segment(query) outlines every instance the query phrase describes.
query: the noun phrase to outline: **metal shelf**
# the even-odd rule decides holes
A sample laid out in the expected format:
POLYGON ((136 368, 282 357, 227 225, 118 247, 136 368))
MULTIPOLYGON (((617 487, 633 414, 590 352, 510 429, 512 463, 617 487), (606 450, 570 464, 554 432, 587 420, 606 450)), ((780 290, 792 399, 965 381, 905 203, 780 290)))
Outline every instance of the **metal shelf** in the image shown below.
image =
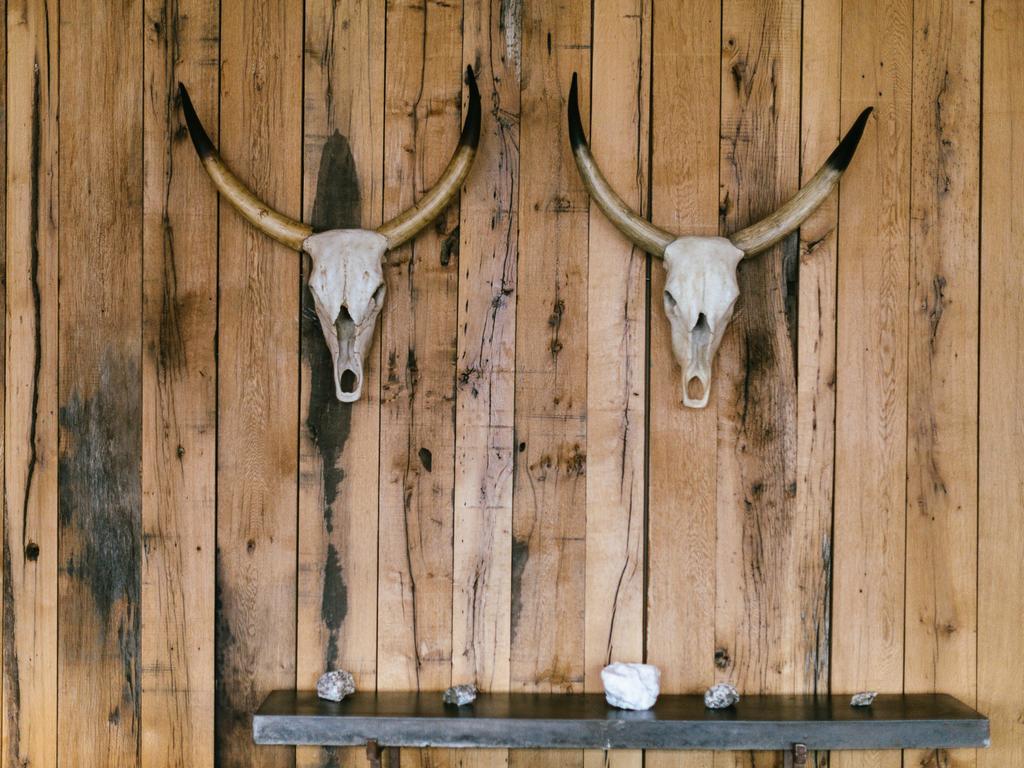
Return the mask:
POLYGON ((652 711, 634 712, 610 708, 601 694, 481 694, 472 705, 460 708, 442 704, 440 693, 358 693, 339 703, 322 701, 311 691, 274 691, 254 716, 253 733, 256 744, 344 746, 368 745, 371 762, 379 759, 378 745, 392 747, 726 750, 778 750, 787 752, 797 766, 808 750, 859 750, 957 748, 985 747, 989 742, 989 720, 952 696, 934 694, 880 695, 871 708, 852 708, 848 696, 779 695, 745 696, 735 708, 719 711, 706 710, 701 695, 662 695, 652 711))

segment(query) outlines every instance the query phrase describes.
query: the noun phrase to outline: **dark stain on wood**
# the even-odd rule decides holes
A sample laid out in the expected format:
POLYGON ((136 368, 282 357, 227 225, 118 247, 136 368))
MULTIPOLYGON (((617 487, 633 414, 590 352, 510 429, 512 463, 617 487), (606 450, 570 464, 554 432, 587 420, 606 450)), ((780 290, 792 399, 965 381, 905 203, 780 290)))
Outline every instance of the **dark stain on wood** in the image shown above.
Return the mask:
POLYGON ((28 454, 22 511, 22 536, 28 529, 28 513, 37 462, 37 435, 40 367, 42 358, 41 293, 39 278, 39 267, 40 259, 38 239, 40 219, 39 215, 41 148, 41 108, 40 73, 38 65, 34 70, 33 85, 31 131, 30 214, 30 253, 34 330, 33 367, 31 397, 31 414, 28 444, 28 454))
POLYGON ((358 176, 350 145, 346 137, 336 130, 324 144, 318 174, 316 196, 310 221, 315 231, 320 232, 332 229, 343 229, 360 228, 361 195, 358 176))
MULTIPOLYGON (((13 592, 12 565, 9 543, 5 538, 3 549, 3 660, 5 681, 3 703, 7 729, 4 743, 5 765, 21 765, 20 731, 20 705, 21 701, 19 664, 16 645, 16 623, 15 596, 13 592)), ((5 504, 3 510, 4 528, 7 529, 8 508, 5 504)))
POLYGON ((443 267, 448 267, 454 258, 457 262, 459 254, 460 238, 460 226, 455 226, 453 230, 446 235, 442 232, 443 236, 440 249, 440 265, 443 267))
POLYGON ((239 688, 234 684, 249 678, 244 669, 238 668, 243 662, 238 651, 238 644, 225 609, 224 583, 225 579, 220 550, 218 546, 215 561, 215 703, 214 725, 217 736, 215 740, 215 765, 224 766, 238 764, 234 757, 238 745, 251 737, 248 710, 256 704, 247 700, 247 695, 252 697, 255 693, 245 687, 239 688))
POLYGON ((141 549, 141 492, 138 468, 141 449, 138 362, 130 357, 108 353, 100 363, 100 381, 95 391, 85 398, 75 389, 59 414, 62 436, 59 466, 59 520, 65 542, 72 536, 77 543, 63 567, 68 576, 83 583, 91 593, 101 626, 106 624, 114 605, 124 601, 133 615, 138 604, 140 592, 139 556, 141 549))
POLYGON ((348 608, 347 597, 347 589, 337 549, 333 543, 328 545, 326 562, 324 568, 324 579, 321 610, 321 619, 330 632, 327 648, 325 654, 325 663, 327 668, 334 668, 338 658, 338 634, 347 615, 348 608))
MULTIPOLYGON (((302 288, 301 351, 310 369, 310 398, 306 427, 320 455, 324 505, 325 527, 329 533, 333 531, 333 507, 345 475, 339 461, 349 436, 352 406, 337 400, 332 361, 322 335, 322 331, 313 306, 312 296, 307 287, 302 288)), ((316 230, 359 228, 360 194, 354 159, 347 139, 336 131, 326 142, 322 153, 311 223, 316 230)))
MULTIPOLYGON (((61 545, 65 559, 61 567, 66 578, 81 585, 91 597, 99 631, 97 649, 109 646, 108 632, 116 626, 116 645, 122 665, 121 707, 133 713, 131 723, 138 724, 140 695, 141 495, 139 460, 141 453, 141 423, 138 361, 133 356, 107 351, 99 359, 99 381, 87 396, 75 387, 59 412, 61 433, 59 461, 58 516, 61 545)), ((79 649, 75 655, 89 654, 88 649, 79 649)))
MULTIPOLYGON (((310 397, 306 427, 320 457, 324 526, 328 534, 333 533, 335 508, 340 488, 345 478, 341 457, 350 434, 352 405, 337 401, 332 360, 325 344, 309 290, 303 285, 301 333, 302 353, 310 370, 310 397)), ((347 138, 335 130, 323 147, 311 220, 312 226, 319 232, 335 229, 351 229, 360 227, 361 194, 355 162, 347 138)), ((344 564, 335 545, 329 542, 324 566, 321 602, 321 619, 330 634, 324 660, 328 669, 336 664, 339 652, 338 640, 348 609, 344 564)))
POLYGON ((418 452, 418 457, 422 466, 428 473, 432 472, 432 455, 431 451, 424 447, 421 447, 418 452))
POLYGON ((515 642, 522 611, 522 583, 526 565, 530 555, 530 542, 526 539, 513 537, 511 555, 511 641, 515 642))

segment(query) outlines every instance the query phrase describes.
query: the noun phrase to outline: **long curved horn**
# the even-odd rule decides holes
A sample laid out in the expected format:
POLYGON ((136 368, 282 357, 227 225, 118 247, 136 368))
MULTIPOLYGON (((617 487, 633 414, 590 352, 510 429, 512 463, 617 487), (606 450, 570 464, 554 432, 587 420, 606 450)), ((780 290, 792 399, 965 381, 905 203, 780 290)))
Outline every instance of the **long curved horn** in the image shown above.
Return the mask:
POLYGON ((655 226, 631 209, 611 187, 597 165, 590 150, 581 122, 578 103, 577 76, 574 72, 569 95, 568 116, 569 139, 579 172, 589 193, 607 217, 626 237, 643 250, 657 257, 662 257, 667 246, 677 237, 655 226))
POLYGON ((200 160, 217 189, 236 209, 239 213, 258 229, 279 242, 296 250, 301 250, 303 241, 312 234, 312 228, 308 225, 275 211, 264 203, 227 168, 202 125, 195 111, 185 86, 179 82, 179 94, 189 133, 200 160))
POLYGON ((829 195, 850 163, 861 138, 872 108, 868 107, 863 111, 824 164, 805 186, 770 215, 730 236, 730 241, 747 256, 751 256, 777 243, 800 226, 829 195))
POLYGON ((481 119, 480 97, 472 68, 467 65, 466 78, 470 96, 468 111, 457 148, 442 175, 432 188, 410 208, 383 224, 376 231, 387 239, 388 250, 398 247, 412 238, 421 230, 435 220, 457 194, 471 168, 479 142, 481 119))

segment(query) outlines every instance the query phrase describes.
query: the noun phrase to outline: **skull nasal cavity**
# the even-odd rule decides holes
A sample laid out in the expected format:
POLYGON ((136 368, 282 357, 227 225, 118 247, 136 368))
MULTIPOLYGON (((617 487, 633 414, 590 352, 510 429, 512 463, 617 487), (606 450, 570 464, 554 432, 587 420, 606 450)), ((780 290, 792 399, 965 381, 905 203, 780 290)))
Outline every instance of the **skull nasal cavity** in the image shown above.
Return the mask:
POLYGON ((339 384, 342 392, 349 394, 353 393, 356 391, 358 380, 356 373, 350 369, 345 369, 342 373, 339 384))
POLYGON ((686 391, 688 399, 700 401, 703 397, 704 391, 704 387, 703 383, 699 377, 693 376, 688 381, 686 387, 686 391))
POLYGON ((698 319, 693 327, 692 332, 697 333, 707 333, 710 331, 708 322, 705 313, 699 313, 698 319))

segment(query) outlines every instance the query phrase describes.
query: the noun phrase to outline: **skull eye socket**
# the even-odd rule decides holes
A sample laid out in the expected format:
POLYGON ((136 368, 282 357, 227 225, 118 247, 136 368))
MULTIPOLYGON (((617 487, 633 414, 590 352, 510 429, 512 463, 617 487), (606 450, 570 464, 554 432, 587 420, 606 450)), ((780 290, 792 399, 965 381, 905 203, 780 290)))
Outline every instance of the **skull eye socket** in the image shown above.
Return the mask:
POLYGON ((678 304, 670 292, 667 289, 664 293, 664 299, 666 307, 671 308, 675 308, 678 304))
POLYGON ((385 290, 385 284, 381 283, 374 292, 373 297, 374 304, 379 306, 382 302, 385 290))

